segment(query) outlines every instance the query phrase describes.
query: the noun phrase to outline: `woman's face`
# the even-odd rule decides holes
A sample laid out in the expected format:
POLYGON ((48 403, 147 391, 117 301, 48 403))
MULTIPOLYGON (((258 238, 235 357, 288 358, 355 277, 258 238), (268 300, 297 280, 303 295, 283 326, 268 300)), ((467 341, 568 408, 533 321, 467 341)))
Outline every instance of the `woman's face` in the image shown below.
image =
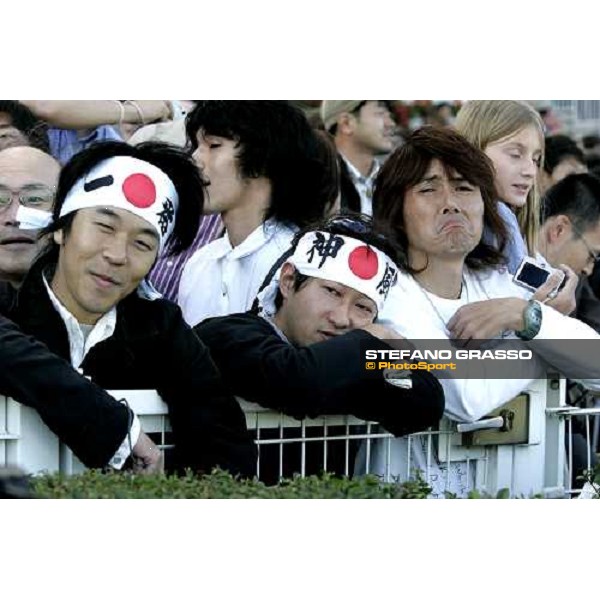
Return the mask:
POLYGON ((525 205, 528 195, 534 184, 540 166, 542 149, 542 142, 538 129, 532 124, 521 129, 512 135, 489 144, 484 150, 487 156, 492 160, 495 170, 495 183, 497 192, 501 200, 512 207, 517 208, 525 205))

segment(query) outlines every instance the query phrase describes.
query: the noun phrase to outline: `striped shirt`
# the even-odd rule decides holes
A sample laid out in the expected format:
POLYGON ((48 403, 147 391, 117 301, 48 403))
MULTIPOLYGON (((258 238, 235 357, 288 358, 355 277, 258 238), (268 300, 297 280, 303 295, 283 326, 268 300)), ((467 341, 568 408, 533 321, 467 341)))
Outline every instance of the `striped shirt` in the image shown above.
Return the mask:
MULTIPOLYGON (((219 214, 203 216, 196 236, 191 246, 186 250, 179 254, 168 256, 164 256, 159 259, 150 274, 150 279, 155 288, 167 299, 177 303, 179 285, 184 266, 190 257, 200 248, 216 239, 222 233, 223 229, 222 219, 219 214)), ((166 252, 169 252, 169 245, 166 246, 166 252)))

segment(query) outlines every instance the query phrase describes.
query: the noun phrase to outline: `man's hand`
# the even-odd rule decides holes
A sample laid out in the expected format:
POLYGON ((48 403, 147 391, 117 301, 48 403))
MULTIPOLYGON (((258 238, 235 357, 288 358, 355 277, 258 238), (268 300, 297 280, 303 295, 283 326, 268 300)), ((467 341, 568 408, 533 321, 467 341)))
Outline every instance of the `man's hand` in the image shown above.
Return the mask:
POLYGON ((396 331, 390 327, 378 324, 373 323, 360 327, 369 333, 374 336, 382 340, 401 340, 405 338, 396 331))
POLYGON ((521 331, 524 326, 523 314, 527 305, 527 301, 516 297, 512 298, 493 299, 471 303, 459 308, 446 325, 451 339, 463 340, 466 344, 472 339, 483 340, 488 340, 496 337, 506 330, 521 331))
POLYGON ((576 308, 575 292, 579 279, 577 275, 567 265, 561 264, 560 269, 565 275, 565 282, 560 292, 556 293, 556 290, 561 282, 561 278, 560 273, 553 273, 547 280, 536 292, 533 296, 533 298, 551 307, 565 315, 571 314, 576 308))
POLYGON ((150 438, 142 431, 139 436, 138 440, 133 449, 134 473, 147 474, 162 473, 164 470, 164 456, 162 452, 150 438))

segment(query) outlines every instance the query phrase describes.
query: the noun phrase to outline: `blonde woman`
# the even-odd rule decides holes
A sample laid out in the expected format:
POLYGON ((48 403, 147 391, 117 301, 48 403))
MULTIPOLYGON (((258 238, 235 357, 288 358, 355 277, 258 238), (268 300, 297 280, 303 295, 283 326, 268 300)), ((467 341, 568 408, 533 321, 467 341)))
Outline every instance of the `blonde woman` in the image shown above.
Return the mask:
POLYGON ((535 251, 539 226, 539 198, 537 178, 539 169, 543 161, 544 137, 541 117, 533 107, 525 102, 512 100, 468 101, 459 111, 456 121, 457 130, 490 158, 495 169, 495 183, 500 202, 499 210, 511 232, 521 231, 522 235, 507 247, 507 257, 509 261, 509 270, 514 273, 522 257, 518 258, 519 253, 527 254, 535 251))
MULTIPOLYGON (((495 172, 495 185, 498 196, 498 211, 508 230, 508 239, 504 252, 509 273, 515 273, 523 258, 535 255, 538 244, 540 201, 538 177, 544 160, 544 124, 538 112, 528 102, 513 100, 477 100, 465 103, 457 114, 455 128, 470 142, 485 153, 493 164, 495 172)), ((551 306, 567 314, 574 309, 574 297, 561 294, 549 302, 551 306)), ((578 278, 570 268, 563 266, 567 278, 578 278)))

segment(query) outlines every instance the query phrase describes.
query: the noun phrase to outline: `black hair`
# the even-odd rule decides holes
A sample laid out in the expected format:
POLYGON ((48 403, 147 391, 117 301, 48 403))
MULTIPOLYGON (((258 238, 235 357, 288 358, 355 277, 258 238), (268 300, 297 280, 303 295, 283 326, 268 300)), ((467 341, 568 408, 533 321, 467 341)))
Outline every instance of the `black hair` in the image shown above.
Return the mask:
POLYGON ((133 147, 123 142, 108 141, 95 144, 74 155, 62 168, 58 182, 53 211, 53 223, 43 230, 42 235, 62 229, 68 234, 74 213, 60 217, 60 211, 67 195, 79 179, 91 171, 96 165, 105 160, 117 156, 129 156, 150 163, 165 173, 173 183, 179 198, 179 206, 176 213, 174 229, 170 239, 170 253, 174 254, 190 247, 196 235, 200 221, 204 199, 204 182, 200 173, 188 153, 177 147, 159 142, 145 142, 133 147))
POLYGON ((583 147, 587 150, 591 150, 600 143, 600 137, 596 134, 589 135, 583 136, 582 141, 583 147))
POLYGON ((287 225, 302 227, 322 217, 329 201, 323 182, 328 175, 328 170, 322 159, 315 133, 301 110, 287 101, 199 101, 186 119, 186 129, 188 140, 188 148, 192 153, 198 147, 197 134, 201 134, 221 137, 235 141, 238 148, 237 158, 241 178, 267 178, 271 185, 271 197, 265 220, 273 218, 287 225))
POLYGON ((15 100, 0 100, 0 113, 5 113, 9 115, 11 119, 11 124, 18 130, 26 136, 32 146, 47 153, 50 152, 47 132, 48 128, 47 124, 36 116, 27 106, 15 100))
POLYGON ((582 174, 572 174, 564 178, 549 189, 542 200, 541 208, 542 212, 541 219, 542 223, 551 217, 562 214, 568 216, 578 230, 583 232, 587 229, 596 225, 600 219, 600 177, 587 173, 582 174))
POLYGON ((545 138, 545 148, 544 169, 548 174, 552 173, 559 163, 567 158, 572 157, 576 159, 580 164, 585 165, 585 160, 583 152, 577 145, 573 139, 565 135, 553 135, 545 138))
MULTIPOLYGON (((278 269, 294 252, 301 238, 307 233, 314 231, 321 231, 337 235, 342 235, 353 238, 384 253, 394 262, 398 263, 399 255, 402 251, 394 241, 392 232, 381 223, 375 223, 368 215, 346 211, 335 216, 324 219, 311 225, 296 233, 291 243, 291 247, 273 266, 260 289, 266 287, 278 269)), ((311 277, 300 273, 296 270, 294 274, 294 291, 298 291, 311 277)), ((274 302, 277 311, 282 306, 283 298, 279 289, 274 302)))

